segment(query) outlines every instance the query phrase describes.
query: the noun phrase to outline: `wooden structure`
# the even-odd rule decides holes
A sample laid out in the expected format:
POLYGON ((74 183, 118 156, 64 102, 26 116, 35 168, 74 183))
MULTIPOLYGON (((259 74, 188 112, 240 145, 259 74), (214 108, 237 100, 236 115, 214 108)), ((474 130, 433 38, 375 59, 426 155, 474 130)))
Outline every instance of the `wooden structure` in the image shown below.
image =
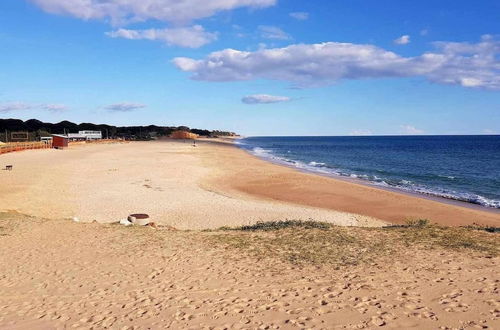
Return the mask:
POLYGON ((52 138, 52 147, 58 149, 62 149, 68 147, 69 138, 67 136, 63 135, 54 135, 53 133, 52 138))
POLYGON ((11 142, 25 142, 29 141, 29 133, 27 132, 11 132, 10 141, 11 142))
POLYGON ((29 142, 7 143, 0 143, 0 154, 26 150, 39 149, 43 149, 52 148, 52 144, 51 141, 43 141, 41 142, 29 142))

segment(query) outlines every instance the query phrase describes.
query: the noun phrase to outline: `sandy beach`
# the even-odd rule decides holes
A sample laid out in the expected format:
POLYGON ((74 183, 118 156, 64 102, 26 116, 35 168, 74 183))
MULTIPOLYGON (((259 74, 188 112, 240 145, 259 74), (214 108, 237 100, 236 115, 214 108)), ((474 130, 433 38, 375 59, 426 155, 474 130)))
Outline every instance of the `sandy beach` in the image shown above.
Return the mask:
POLYGON ((240 225, 264 221, 291 219, 324 221, 341 225, 378 226, 384 223, 403 223, 407 220, 424 218, 436 223, 455 226, 475 223, 493 226, 500 226, 500 213, 487 212, 443 203, 307 173, 269 163, 252 156, 229 143, 199 142, 197 147, 182 142, 165 140, 152 142, 138 142, 122 144, 79 145, 63 150, 42 150, 2 155, 2 164, 13 164, 14 171, 0 171, 0 211, 14 210, 24 214, 56 219, 75 217, 84 222, 116 222, 133 213, 148 213, 154 221, 181 229, 201 229, 240 225))
MULTIPOLYGON (((324 237, 352 237, 347 240, 334 240, 330 245, 337 244, 339 256, 350 250, 355 262, 328 263, 332 253, 317 262, 307 257, 311 250, 307 242, 314 242, 321 230, 253 233, 156 230, 149 227, 125 227, 117 225, 76 223, 65 220, 47 220, 10 213, 0 213, 0 329, 299 329, 373 329, 381 327, 396 329, 457 329, 482 328, 495 329, 500 327, 500 310, 498 268, 498 257, 493 257, 486 251, 463 248, 446 248, 440 245, 427 246, 419 243, 401 244, 403 238, 388 232, 351 227, 339 232, 336 228, 324 237), (293 243, 297 243, 281 257, 274 254, 293 243), (279 249, 265 247, 280 241, 279 249)), ((477 232, 480 242, 495 239, 490 234, 477 232)))
POLYGON ((477 223, 498 226, 500 217, 495 213, 469 209, 300 172, 260 160, 224 141, 192 144, 167 140, 161 141, 72 146, 65 150, 36 150, 2 155, 0 165, 13 164, 13 170, 0 172, 0 329, 373 329, 378 327, 428 329, 499 328, 500 324, 498 234, 473 229, 432 227, 384 228, 389 222, 400 223, 408 219, 427 218, 439 224, 459 225, 477 223), (219 227, 232 227, 287 219, 323 221, 326 225, 266 230, 224 230, 219 227), (112 223, 136 212, 148 213, 159 227, 123 226, 112 223))
POLYGON ((40 150, 36 152, 23 152, 3 155, 2 162, 13 164, 14 171, 0 171, 0 180, 5 183, 0 188, 0 210, 14 210, 21 213, 55 219, 75 217, 84 222, 116 222, 133 213, 148 213, 155 222, 183 229, 201 229, 248 224, 263 221, 290 219, 312 219, 344 225, 382 225, 381 221, 365 216, 279 201, 271 201, 226 187, 219 187, 218 183, 233 180, 232 175, 238 177, 239 165, 231 166, 227 163, 242 157, 244 162, 253 158, 233 147, 228 148, 215 144, 204 144, 193 148, 191 143, 172 141, 140 142, 121 144, 77 145, 64 150, 40 150))

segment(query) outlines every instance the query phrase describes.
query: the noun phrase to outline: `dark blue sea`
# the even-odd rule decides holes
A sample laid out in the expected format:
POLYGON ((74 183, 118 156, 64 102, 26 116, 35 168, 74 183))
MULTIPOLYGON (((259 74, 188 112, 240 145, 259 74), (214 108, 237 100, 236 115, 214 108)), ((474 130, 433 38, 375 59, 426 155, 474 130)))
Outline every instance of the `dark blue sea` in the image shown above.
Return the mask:
POLYGON ((252 137, 238 140, 240 147, 255 155, 268 160, 308 171, 329 175, 347 177, 363 180, 371 184, 472 203, 492 208, 500 209, 500 136, 386 136, 354 137, 252 137))

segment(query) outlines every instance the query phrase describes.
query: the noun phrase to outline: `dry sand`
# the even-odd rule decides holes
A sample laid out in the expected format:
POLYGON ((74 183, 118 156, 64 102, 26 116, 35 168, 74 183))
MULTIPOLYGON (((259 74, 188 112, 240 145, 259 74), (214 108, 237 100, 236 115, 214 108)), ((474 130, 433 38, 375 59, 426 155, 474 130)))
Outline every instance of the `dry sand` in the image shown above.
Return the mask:
POLYGON ((246 224, 261 221, 292 219, 311 219, 344 225, 379 226, 385 221, 400 223, 408 219, 424 218, 445 225, 481 224, 500 226, 500 214, 456 206, 334 179, 308 174, 262 161, 233 146, 222 143, 199 143, 196 148, 189 143, 167 141, 119 144, 75 146, 65 150, 39 150, 2 155, 0 165, 14 164, 14 171, 0 171, 0 210, 13 210, 26 214, 58 219, 76 217, 83 221, 114 222, 132 213, 148 213, 156 222, 171 225, 181 229, 199 229, 246 224))
POLYGON ((0 214, 0 329, 314 329, 373 329, 381 326, 394 329, 445 329, 500 328, 500 312, 498 258, 489 258, 471 252, 436 249, 405 248, 386 260, 355 266, 298 266, 271 258, 257 259, 230 249, 226 250, 210 244, 207 239, 216 233, 193 231, 165 231, 142 227, 127 228, 119 225, 85 224, 61 220, 42 220, 11 214, 0 214))
POLYGON ((82 145, 71 147, 65 150, 41 150, 34 152, 29 151, 3 155, 0 162, 14 165, 14 171, 0 171, 0 210, 14 210, 21 213, 55 219, 75 217, 84 222, 115 222, 133 213, 148 213, 155 222, 173 226, 180 229, 200 229, 239 225, 263 221, 287 219, 312 219, 344 225, 379 225, 383 223, 369 217, 277 201, 273 202, 227 191, 213 189, 209 179, 224 172, 209 160, 229 151, 240 152, 235 148, 223 149, 215 144, 194 147, 189 143, 170 141, 142 142, 122 144, 82 145))

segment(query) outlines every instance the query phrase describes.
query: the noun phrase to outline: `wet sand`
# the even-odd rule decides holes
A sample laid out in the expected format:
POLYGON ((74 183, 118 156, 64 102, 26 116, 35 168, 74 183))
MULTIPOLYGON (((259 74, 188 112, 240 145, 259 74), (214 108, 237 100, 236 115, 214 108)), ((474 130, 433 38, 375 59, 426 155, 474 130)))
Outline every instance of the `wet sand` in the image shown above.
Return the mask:
POLYGON ((276 201, 280 201, 364 215, 380 219, 392 223, 401 224, 408 220, 427 219, 437 224, 452 226, 469 225, 473 223, 490 226, 500 226, 500 213, 477 208, 464 207, 404 193, 397 192, 339 179, 302 172, 292 168, 271 163, 260 159, 240 149, 236 149, 232 146, 221 145, 217 148, 223 148, 227 150, 204 158, 207 164, 220 169, 218 175, 210 181, 210 185, 218 187, 221 191, 228 190, 236 191, 276 201))

